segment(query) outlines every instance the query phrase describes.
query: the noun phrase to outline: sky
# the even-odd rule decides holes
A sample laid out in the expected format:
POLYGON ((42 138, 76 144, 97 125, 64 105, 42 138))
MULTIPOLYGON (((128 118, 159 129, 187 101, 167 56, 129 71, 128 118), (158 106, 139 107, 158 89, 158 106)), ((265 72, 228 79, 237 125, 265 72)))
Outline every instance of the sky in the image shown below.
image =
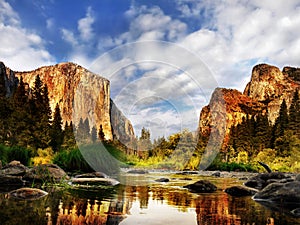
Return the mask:
POLYGON ((286 65, 300 67, 300 0, 214 0, 151 0, 37 0, 0 0, 0 60, 13 70, 23 71, 35 69, 39 67, 68 61, 76 63, 110 80, 111 84, 111 97, 124 114, 130 119, 134 126, 137 136, 142 126, 150 129, 152 137, 165 136, 186 128, 193 131, 197 129, 201 108, 208 103, 214 88, 219 87, 233 88, 242 91, 250 79, 253 66, 260 63, 268 63, 281 68, 286 65))

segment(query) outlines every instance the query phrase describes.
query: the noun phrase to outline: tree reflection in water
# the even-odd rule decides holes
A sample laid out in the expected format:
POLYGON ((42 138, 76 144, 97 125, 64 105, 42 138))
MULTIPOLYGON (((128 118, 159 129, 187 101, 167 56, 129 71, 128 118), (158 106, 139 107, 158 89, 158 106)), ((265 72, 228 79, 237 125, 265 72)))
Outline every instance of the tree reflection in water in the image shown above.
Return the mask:
POLYGON ((300 224, 299 218, 292 218, 281 213, 272 211, 253 201, 250 197, 236 198, 230 196, 219 189, 216 193, 204 194, 197 194, 191 193, 187 190, 174 185, 153 184, 146 186, 121 185, 115 188, 95 191, 72 190, 56 191, 52 192, 44 198, 33 201, 17 201, 13 199, 8 199, 5 194, 0 194, 0 225, 12 225, 16 224, 21 225, 76 225, 100 225, 104 224, 108 225, 141 224, 146 225, 161 224, 170 224, 175 225, 180 224, 199 225, 244 225, 248 224, 255 225, 261 225, 300 224))

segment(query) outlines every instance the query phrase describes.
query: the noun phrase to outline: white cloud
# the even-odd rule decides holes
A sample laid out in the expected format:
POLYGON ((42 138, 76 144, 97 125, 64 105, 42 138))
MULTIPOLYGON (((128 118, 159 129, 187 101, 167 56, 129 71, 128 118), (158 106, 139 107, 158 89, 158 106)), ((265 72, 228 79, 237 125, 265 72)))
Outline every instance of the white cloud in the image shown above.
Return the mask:
POLYGON ((22 27, 20 19, 18 15, 6 1, 0 0, 0 41, 1 45, 0 48, 0 60, 4 62, 7 67, 8 65, 11 69, 18 70, 31 70, 36 68, 40 66, 52 64, 54 63, 54 59, 51 55, 46 49, 44 40, 38 35, 33 32, 26 29, 22 27))
POLYGON ((183 16, 189 17, 194 16, 199 16, 200 12, 210 12, 203 15, 209 23, 204 24, 204 28, 190 34, 180 42, 182 45, 199 55, 216 74, 216 78, 221 86, 236 88, 243 90, 246 82, 244 77, 249 77, 252 68, 256 63, 263 62, 271 63, 281 67, 287 64, 291 64, 296 66, 300 64, 299 51, 299 42, 300 12, 299 1, 262 1, 247 1, 243 0, 227 1, 220 1, 217 3, 213 1, 206 1, 205 4, 200 3, 196 4, 195 1, 185 0, 181 0, 178 7, 182 9, 183 16), (196 5, 193 12, 184 9, 192 10, 192 4, 196 5))
POLYGON ((89 41, 94 35, 93 31, 92 26, 95 20, 93 16, 92 15, 92 8, 90 7, 88 7, 86 14, 86 16, 78 21, 78 31, 80 32, 80 36, 83 41, 89 41))

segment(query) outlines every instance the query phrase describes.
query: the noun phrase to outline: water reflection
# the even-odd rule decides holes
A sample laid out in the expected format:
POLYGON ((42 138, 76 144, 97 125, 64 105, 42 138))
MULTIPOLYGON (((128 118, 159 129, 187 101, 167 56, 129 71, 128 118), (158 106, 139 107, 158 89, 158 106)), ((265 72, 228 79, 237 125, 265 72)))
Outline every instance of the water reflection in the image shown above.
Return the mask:
MULTIPOLYGON (((129 185, 121 185, 115 188, 95 191, 79 190, 58 190, 52 191, 49 195, 44 198, 33 201, 24 201, 8 199, 6 194, 0 194, 0 225, 11 225, 15 224, 22 225, 68 225, 99 225, 103 224, 110 225, 131 225, 141 224, 145 225, 149 224, 154 225, 171 224, 206 225, 244 225, 248 224, 255 225, 261 225, 300 224, 300 220, 296 218, 292 218, 281 213, 272 211, 255 202, 249 198, 234 198, 219 190, 213 194, 193 194, 186 190, 179 187, 178 183, 170 182, 170 184, 153 183, 147 186, 129 185)), ((222 188, 231 184, 226 180, 219 179, 217 186, 222 188)))

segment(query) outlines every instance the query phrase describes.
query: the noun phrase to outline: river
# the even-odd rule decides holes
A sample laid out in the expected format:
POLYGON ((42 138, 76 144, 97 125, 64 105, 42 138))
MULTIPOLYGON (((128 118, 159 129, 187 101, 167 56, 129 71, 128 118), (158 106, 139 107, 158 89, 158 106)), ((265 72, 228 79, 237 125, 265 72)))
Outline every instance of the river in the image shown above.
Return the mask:
POLYGON ((237 178, 222 178, 207 176, 202 176, 198 174, 181 174, 166 172, 151 172, 147 174, 133 174, 123 173, 120 178, 121 184, 115 187, 109 187, 100 189, 58 188, 47 188, 48 195, 40 199, 28 201, 11 199, 5 192, 0 194, 0 225, 81 225, 85 224, 90 225, 100 225, 102 224, 111 225, 199 225, 289 225, 300 224, 300 218, 294 218, 282 211, 273 211, 266 207, 252 200, 251 197, 231 197, 223 191, 225 188, 233 185, 242 184, 243 181, 237 178), (197 181, 201 179, 207 179, 216 185, 218 189, 215 193, 199 194, 192 193, 181 186, 197 181), (169 178, 169 182, 160 182, 154 181, 159 178, 169 178))

